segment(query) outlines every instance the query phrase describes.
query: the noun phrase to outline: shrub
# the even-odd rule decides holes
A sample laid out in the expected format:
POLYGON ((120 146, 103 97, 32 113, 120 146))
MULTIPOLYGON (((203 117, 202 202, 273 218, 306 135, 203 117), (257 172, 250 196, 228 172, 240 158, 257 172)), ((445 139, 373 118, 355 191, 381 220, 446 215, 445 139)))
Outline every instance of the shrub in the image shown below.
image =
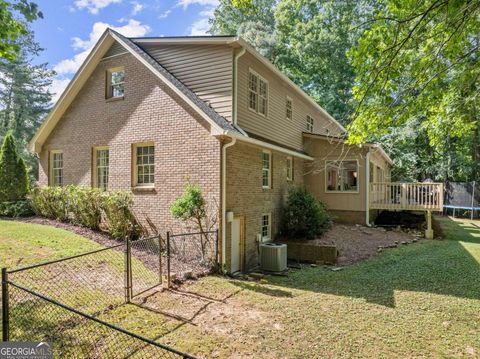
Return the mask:
POLYGON ((313 239, 317 236, 323 234, 331 226, 332 222, 331 217, 327 211, 325 205, 316 199, 304 188, 292 188, 289 192, 287 202, 284 208, 282 220, 282 224, 283 233, 288 236, 294 238, 302 238, 313 239))
POLYGON ((11 202, 23 200, 25 199, 28 192, 28 176, 24 160, 18 155, 15 143, 13 136, 10 133, 5 136, 0 155, 0 202, 11 202))
POLYGON ((132 210, 133 199, 130 193, 120 191, 112 192, 102 192, 97 189, 70 185, 65 187, 46 187, 36 188, 31 191, 30 202, 35 213, 40 216, 80 225, 96 230, 101 229, 109 233, 112 237, 123 240, 126 236, 136 237, 139 235, 140 229, 132 210))
POLYGON ((15 217, 20 217, 32 215, 33 211, 30 205, 30 201, 25 200, 21 201, 9 202, 0 202, 0 216, 15 217))
POLYGON ((113 192, 106 192, 102 194, 101 208, 105 215, 104 227, 115 239, 123 240, 127 235, 131 238, 135 238, 139 236, 141 231, 131 208, 133 203, 133 199, 131 194, 123 191, 117 191, 113 192))

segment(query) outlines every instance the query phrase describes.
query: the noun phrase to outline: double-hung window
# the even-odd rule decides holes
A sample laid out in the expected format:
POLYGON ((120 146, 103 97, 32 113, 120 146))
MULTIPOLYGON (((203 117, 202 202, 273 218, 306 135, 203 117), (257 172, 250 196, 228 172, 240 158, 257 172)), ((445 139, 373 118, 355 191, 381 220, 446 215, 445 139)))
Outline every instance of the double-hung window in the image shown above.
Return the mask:
POLYGON ((134 187, 154 187, 155 179, 155 166, 154 162, 155 154, 154 145, 150 143, 146 144, 140 144, 134 145, 134 187))
POLYGON ((124 84, 125 72, 123 66, 118 68, 110 69, 107 72, 107 84, 106 95, 107 99, 110 98, 124 98, 124 84))
POLYGON ((269 241, 271 240, 271 214, 269 213, 264 213, 266 214, 262 214, 261 223, 261 232, 262 242, 269 241))
POLYGON ((286 100, 286 119, 288 120, 292 120, 293 118, 293 103, 291 98, 289 97, 287 97, 286 100))
POLYGON ((346 160, 344 161, 327 161, 326 166, 326 192, 358 192, 358 160, 346 160))
POLYGON ((293 181, 294 179, 294 171, 293 158, 291 157, 287 157, 286 162, 287 177, 287 181, 293 181))
POLYGON ((64 181, 63 174, 63 152, 61 151, 55 150, 50 152, 50 186, 63 186, 64 181))
POLYGON ((248 105, 250 109, 264 116, 267 116, 268 106, 268 82, 260 76, 251 70, 249 73, 248 90, 248 105))
POLYGON ((311 133, 313 133, 314 129, 314 118, 309 115, 307 115, 306 124, 306 132, 311 133))
POLYGON ((271 153, 267 151, 263 151, 262 154, 262 187, 265 188, 271 188, 271 153))
POLYGON ((108 147, 95 147, 93 152, 94 174, 94 186, 104 191, 108 190, 109 172, 109 151, 108 147))

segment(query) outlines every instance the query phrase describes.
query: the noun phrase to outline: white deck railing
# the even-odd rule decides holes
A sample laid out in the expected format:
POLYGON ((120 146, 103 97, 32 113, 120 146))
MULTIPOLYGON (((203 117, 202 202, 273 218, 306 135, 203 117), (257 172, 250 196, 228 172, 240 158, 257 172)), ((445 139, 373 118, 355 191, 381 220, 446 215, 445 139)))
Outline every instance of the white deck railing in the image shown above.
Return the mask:
POLYGON ((443 194, 444 192, 443 183, 404 183, 386 182, 384 183, 370 183, 370 189, 369 200, 371 209, 411 210, 443 211, 443 194))

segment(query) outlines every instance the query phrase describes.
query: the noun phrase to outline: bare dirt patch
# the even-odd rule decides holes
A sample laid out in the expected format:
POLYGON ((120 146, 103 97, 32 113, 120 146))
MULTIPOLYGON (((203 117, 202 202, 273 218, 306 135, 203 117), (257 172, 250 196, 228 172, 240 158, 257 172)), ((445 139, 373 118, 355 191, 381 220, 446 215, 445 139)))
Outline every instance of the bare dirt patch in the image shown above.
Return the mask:
POLYGON ((406 232, 395 229, 387 229, 379 227, 372 228, 358 225, 347 225, 337 224, 320 238, 310 241, 312 243, 335 245, 339 252, 339 256, 337 260, 337 265, 348 265, 362 261, 381 253, 385 248, 410 244, 422 239, 421 232, 416 231, 406 232), (379 247, 383 248, 379 251, 379 247))

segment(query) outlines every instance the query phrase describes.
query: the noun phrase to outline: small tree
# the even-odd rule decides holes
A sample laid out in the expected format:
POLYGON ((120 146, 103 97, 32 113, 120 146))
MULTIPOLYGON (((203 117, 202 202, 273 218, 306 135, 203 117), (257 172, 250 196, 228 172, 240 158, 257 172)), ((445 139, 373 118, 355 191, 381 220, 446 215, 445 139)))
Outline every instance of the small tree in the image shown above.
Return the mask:
POLYGON ((323 234, 332 224, 332 220, 324 205, 316 199, 304 188, 291 188, 288 197, 283 213, 283 232, 288 236, 295 238, 302 238, 313 239, 315 236, 323 234))
POLYGON ((192 221, 201 234, 200 237, 202 255, 202 259, 204 259, 206 247, 208 240, 208 235, 205 233, 206 227, 205 221, 207 220, 207 215, 206 202, 204 198, 202 189, 197 185, 187 182, 185 189, 183 194, 175 200, 170 209, 171 213, 174 217, 186 221, 192 221))
POLYGON ((28 176, 24 160, 18 155, 14 139, 11 133, 8 133, 5 137, 0 154, 0 202, 13 202, 25 199, 28 192, 28 176))

